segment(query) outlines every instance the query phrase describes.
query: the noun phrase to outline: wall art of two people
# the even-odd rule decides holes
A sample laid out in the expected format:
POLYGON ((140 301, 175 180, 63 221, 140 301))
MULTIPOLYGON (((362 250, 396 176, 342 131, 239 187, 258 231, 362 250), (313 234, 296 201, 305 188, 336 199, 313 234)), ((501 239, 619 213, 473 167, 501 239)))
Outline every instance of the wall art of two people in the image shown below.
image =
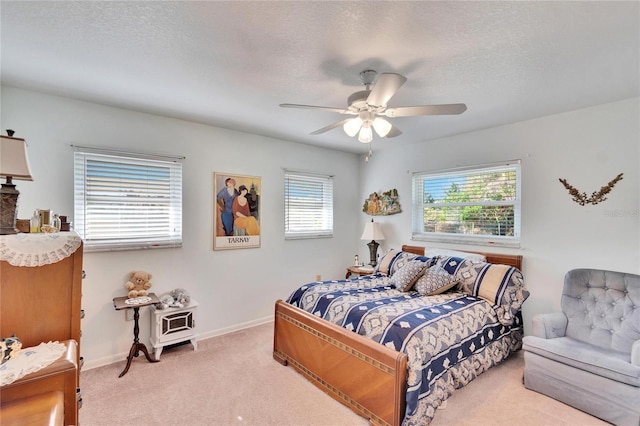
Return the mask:
POLYGON ((215 232, 216 237, 227 236, 251 236, 260 235, 259 212, 260 197, 259 193, 260 179, 244 176, 224 176, 217 174, 214 179, 216 184, 215 213, 216 217, 215 232))

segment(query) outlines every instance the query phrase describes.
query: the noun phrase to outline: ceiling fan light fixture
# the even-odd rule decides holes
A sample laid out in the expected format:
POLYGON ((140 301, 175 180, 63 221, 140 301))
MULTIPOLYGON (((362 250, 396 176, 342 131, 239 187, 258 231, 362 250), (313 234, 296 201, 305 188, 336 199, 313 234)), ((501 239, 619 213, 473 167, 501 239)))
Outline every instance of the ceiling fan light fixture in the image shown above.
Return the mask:
POLYGON ((349 120, 343 125, 343 129, 348 136, 353 137, 357 134, 361 127, 363 122, 361 118, 360 117, 356 117, 349 120))
POLYGON ((372 141, 373 137, 372 128, 369 126, 363 125, 361 129, 360 130, 358 137, 359 142, 364 143, 369 143, 372 141))
POLYGON ((373 121, 373 127, 377 134, 381 137, 385 137, 390 131, 392 127, 391 123, 390 123, 385 119, 380 117, 376 117, 373 121))
POLYGON ((385 118, 442 115, 455 115, 463 113, 467 108, 464 103, 430 105, 404 106, 389 108, 387 103, 407 81, 406 77, 396 73, 383 73, 379 75, 373 70, 366 69, 359 74, 366 89, 351 94, 348 98, 346 108, 299 104, 280 103, 280 107, 291 108, 301 108, 328 111, 350 116, 310 133, 315 136, 342 126, 344 131, 349 137, 357 137, 361 143, 370 143, 373 138, 373 130, 379 137, 394 138, 403 133, 385 118))

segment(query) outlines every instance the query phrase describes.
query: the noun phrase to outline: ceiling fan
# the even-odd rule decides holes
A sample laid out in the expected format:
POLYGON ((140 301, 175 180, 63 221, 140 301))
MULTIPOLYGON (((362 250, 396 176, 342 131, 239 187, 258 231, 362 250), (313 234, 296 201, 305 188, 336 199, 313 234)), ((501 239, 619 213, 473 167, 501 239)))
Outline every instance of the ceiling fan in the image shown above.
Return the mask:
POLYGON ((279 107, 312 109, 329 111, 352 116, 324 127, 311 133, 313 135, 320 134, 341 126, 347 135, 351 137, 358 135, 358 140, 363 143, 370 143, 373 138, 373 130, 381 137, 394 137, 403 133, 385 118, 434 115, 453 115, 463 113, 467 108, 464 103, 450 104, 395 107, 388 107, 387 103, 407 80, 404 76, 394 73, 382 73, 378 76, 377 72, 373 70, 365 70, 360 73, 360 78, 365 86, 365 90, 356 92, 349 96, 347 108, 330 107, 284 103, 279 107))

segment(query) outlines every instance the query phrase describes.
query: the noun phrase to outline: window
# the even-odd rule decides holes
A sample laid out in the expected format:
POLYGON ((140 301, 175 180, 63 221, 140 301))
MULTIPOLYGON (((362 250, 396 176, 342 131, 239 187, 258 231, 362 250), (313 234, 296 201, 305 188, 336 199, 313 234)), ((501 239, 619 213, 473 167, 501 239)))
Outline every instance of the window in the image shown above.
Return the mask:
POLYGON ((520 202, 521 198, 520 181, 520 160, 512 162, 459 169, 417 173, 413 174, 413 218, 412 239, 444 242, 512 246, 519 246, 520 238, 520 202))
POLYGON ((329 176, 285 170, 285 239, 328 237, 332 237, 333 231, 333 177, 329 176))
POLYGON ((97 251, 177 247, 182 246, 182 157, 168 157, 129 153, 76 146, 74 154, 74 229, 82 236, 86 251, 97 251))

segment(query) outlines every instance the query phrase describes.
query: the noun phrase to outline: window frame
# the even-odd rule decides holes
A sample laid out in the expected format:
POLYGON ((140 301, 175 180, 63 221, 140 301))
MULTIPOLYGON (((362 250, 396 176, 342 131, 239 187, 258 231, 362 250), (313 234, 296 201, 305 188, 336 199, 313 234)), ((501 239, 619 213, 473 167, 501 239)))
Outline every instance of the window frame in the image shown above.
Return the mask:
POLYGON ((90 252, 182 247, 182 161, 185 157, 148 154, 80 146, 74 146, 74 229, 83 240, 85 251, 90 252), (119 219, 111 223, 104 218, 112 214, 119 219), (120 201, 120 197, 130 197, 128 202, 120 201), (103 226, 95 226, 98 219, 103 226))
MULTIPOLYGON (((284 169, 284 234, 285 240, 322 238, 332 238, 334 229, 333 223, 334 209, 334 194, 333 175, 324 174, 286 169, 284 169), (321 226, 307 229, 303 226, 297 228, 290 225, 296 219, 291 217, 290 210, 292 206, 290 194, 292 181, 298 184, 300 189, 304 189, 304 185, 313 184, 322 186, 322 200, 320 200, 322 207, 313 211, 318 215, 315 219, 323 222, 321 226)), ((303 219, 298 216, 298 220, 303 219)))
MULTIPOLYGON (((414 172, 412 178, 412 240, 426 241, 459 244, 466 244, 511 247, 519 248, 521 243, 521 217, 522 213, 521 206, 522 193, 521 188, 521 160, 513 160, 496 163, 486 164, 424 172, 414 172), (491 173, 498 171, 515 171, 515 199, 506 201, 482 202, 463 204, 482 206, 502 205, 512 206, 514 211, 513 236, 491 235, 477 235, 458 233, 430 232, 424 231, 424 207, 434 204, 424 202, 424 185, 425 181, 445 178, 453 180, 460 179, 473 174, 491 173)), ((451 203, 453 207, 462 205, 460 203, 451 203)))

